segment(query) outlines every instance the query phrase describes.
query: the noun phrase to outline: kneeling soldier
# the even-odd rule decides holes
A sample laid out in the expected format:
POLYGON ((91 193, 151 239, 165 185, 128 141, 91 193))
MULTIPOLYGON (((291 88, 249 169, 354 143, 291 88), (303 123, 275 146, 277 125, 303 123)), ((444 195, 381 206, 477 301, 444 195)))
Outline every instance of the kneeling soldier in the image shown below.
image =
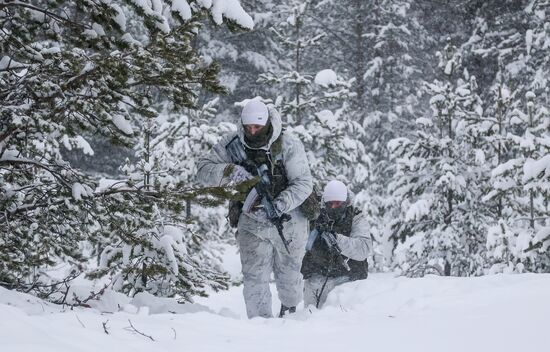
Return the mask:
POLYGON ((301 271, 305 279, 304 294, 304 307, 315 305, 318 309, 324 304, 329 292, 337 286, 343 283, 368 278, 368 265, 367 258, 372 246, 368 230, 367 218, 351 204, 351 195, 344 183, 334 180, 327 184, 323 193, 321 214, 316 221, 313 229, 310 234, 306 248, 306 254, 303 260, 301 271))

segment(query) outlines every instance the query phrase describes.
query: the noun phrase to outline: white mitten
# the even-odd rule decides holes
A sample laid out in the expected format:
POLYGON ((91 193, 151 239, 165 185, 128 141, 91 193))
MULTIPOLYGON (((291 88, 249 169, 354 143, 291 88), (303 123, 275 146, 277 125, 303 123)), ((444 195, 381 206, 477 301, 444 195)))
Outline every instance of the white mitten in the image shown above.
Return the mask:
POLYGON ((235 183, 240 183, 248 180, 254 177, 243 167, 239 165, 235 165, 232 172, 229 177, 230 180, 235 183))

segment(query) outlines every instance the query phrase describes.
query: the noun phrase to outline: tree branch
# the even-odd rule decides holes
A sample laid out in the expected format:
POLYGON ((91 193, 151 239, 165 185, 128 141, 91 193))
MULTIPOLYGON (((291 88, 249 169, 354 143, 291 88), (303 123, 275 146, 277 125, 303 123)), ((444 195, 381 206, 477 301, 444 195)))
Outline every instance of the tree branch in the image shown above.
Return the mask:
POLYGON ((82 24, 63 17, 45 9, 40 8, 30 4, 13 1, 6 0, 2 3, 0 3, 0 10, 10 7, 21 7, 26 8, 40 12, 50 17, 59 22, 64 22, 69 24, 73 26, 85 29, 90 28, 82 24))
POLYGON ((2 134, 0 134, 0 143, 1 143, 12 135, 17 129, 16 127, 10 127, 12 128, 8 128, 7 131, 2 134))
POLYGON ((83 328, 87 328, 86 327, 79 318, 78 315, 75 314, 75 316, 76 318, 83 328))
MULTIPOLYGON (((139 196, 143 196, 157 200, 161 200, 165 197, 170 195, 177 199, 193 199, 201 195, 209 195, 226 200, 235 198, 235 190, 229 187, 206 187, 202 188, 192 188, 175 191, 167 191, 163 192, 151 191, 145 191, 140 188, 111 188, 107 190, 95 193, 91 196, 95 198, 99 197, 125 193, 132 194, 139 196)), ((26 204, 19 207, 13 210, 7 211, 0 216, 0 223, 7 222, 9 218, 21 213, 32 211, 41 208, 64 204, 67 198, 62 198, 54 201, 48 201, 40 203, 26 204)))
POLYGON ((108 328, 107 329, 107 324, 109 320, 104 321, 106 322, 102 322, 102 324, 104 331, 107 335, 109 335, 108 328))
POLYGON ((68 184, 68 183, 62 176, 59 172, 53 170, 47 165, 31 159, 3 159, 1 160, 0 161, 0 165, 4 164, 11 165, 24 164, 28 164, 36 166, 47 171, 64 185, 70 189, 72 186, 68 184))
POLYGON ((154 338, 141 332, 134 327, 130 319, 128 319, 130 326, 131 330, 129 331, 133 331, 143 336, 149 338, 151 341, 155 341, 154 338))

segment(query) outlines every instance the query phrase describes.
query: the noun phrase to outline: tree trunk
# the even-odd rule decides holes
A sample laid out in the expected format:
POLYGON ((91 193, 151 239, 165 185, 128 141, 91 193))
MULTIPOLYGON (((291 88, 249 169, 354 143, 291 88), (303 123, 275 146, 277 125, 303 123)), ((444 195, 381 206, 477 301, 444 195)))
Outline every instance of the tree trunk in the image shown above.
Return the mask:
POLYGON ((148 279, 147 276, 147 267, 145 263, 142 263, 142 272, 141 279, 144 290, 145 289, 147 284, 148 279))
POLYGON ((452 202, 453 198, 453 191, 451 190, 450 189, 447 193, 447 200, 448 212, 445 217, 444 221, 446 225, 451 225, 453 206, 452 202))
POLYGON ((145 151, 145 160, 147 169, 145 170, 144 177, 144 182, 145 190, 149 191, 150 179, 150 173, 149 169, 150 165, 149 166, 150 156, 150 129, 148 128, 145 133, 146 133, 146 137, 145 146, 146 150, 145 151))
POLYGON ((532 190, 530 190, 530 226, 533 231, 535 228, 534 208, 534 191, 532 190))
POLYGON ((363 22, 365 7, 364 9, 365 0, 354 0, 353 5, 355 10, 354 25, 355 37, 356 41, 355 46, 356 51, 354 67, 355 71, 355 80, 356 78, 355 88, 357 105, 360 111, 362 118, 361 124, 366 115, 366 108, 364 96, 366 90, 364 78, 365 70, 366 53, 365 52, 365 40, 364 38, 365 30, 363 22))
MULTIPOLYGON (((501 142, 500 138, 502 137, 503 123, 503 115, 502 92, 502 86, 500 84, 498 92, 497 109, 497 115, 499 130, 499 138, 497 142, 497 165, 500 165, 502 161, 502 149, 501 142)), ((502 218, 503 205, 502 196, 499 196, 497 204, 497 215, 499 219, 502 218)))
POLYGON ((191 201, 192 200, 188 199, 186 201, 186 220, 190 220, 191 218, 191 201))
MULTIPOLYGON (((295 11, 296 29, 297 44, 296 44, 295 67, 295 71, 300 74, 300 58, 301 60, 300 53, 301 48, 300 31, 300 27, 301 23, 300 20, 300 16, 297 11, 295 11)), ((301 110, 300 103, 301 87, 301 83, 296 83, 295 91, 296 109, 295 121, 297 125, 301 125, 301 110)))
POLYGON ((445 261, 444 268, 444 276, 451 276, 451 264, 447 261, 445 261))

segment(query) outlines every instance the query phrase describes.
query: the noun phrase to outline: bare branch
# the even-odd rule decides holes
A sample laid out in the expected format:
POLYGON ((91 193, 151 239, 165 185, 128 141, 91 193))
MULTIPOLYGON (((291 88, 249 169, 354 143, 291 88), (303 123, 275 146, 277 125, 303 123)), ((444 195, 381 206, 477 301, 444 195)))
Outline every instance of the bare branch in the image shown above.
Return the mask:
POLYGON ((107 324, 109 320, 104 321, 106 322, 102 322, 103 327, 104 331, 107 335, 109 335, 108 328, 107 329, 107 324))
POLYGON ((75 314, 75 316, 76 318, 83 328, 87 328, 86 327, 79 318, 78 315, 75 314))
POLYGON ((63 305, 64 307, 66 300, 66 299, 68 295, 69 289, 70 291, 70 286, 66 284, 66 290, 63 297, 61 302, 63 305))
POLYGON ((21 284, 20 287, 25 293, 29 293, 36 289, 44 289, 48 288, 51 289, 50 293, 46 295, 48 296, 55 292, 59 292, 58 286, 65 284, 66 285, 77 277, 82 273, 78 272, 74 272, 69 276, 60 281, 55 282, 51 284, 43 284, 38 281, 36 281, 31 284, 27 286, 25 284, 21 284))
POLYGON ((154 338, 141 332, 134 327, 130 319, 128 319, 130 326, 130 331, 133 331, 143 336, 148 338, 152 341, 155 341, 154 338))
POLYGON ((86 298, 82 300, 77 296, 73 292, 73 300, 77 303, 67 304, 72 307, 79 306, 90 308, 91 306, 87 303, 91 300, 94 300, 103 295, 105 291, 110 284, 109 282, 109 284, 105 284, 103 288, 96 292, 92 291, 90 291, 90 295, 86 298))

